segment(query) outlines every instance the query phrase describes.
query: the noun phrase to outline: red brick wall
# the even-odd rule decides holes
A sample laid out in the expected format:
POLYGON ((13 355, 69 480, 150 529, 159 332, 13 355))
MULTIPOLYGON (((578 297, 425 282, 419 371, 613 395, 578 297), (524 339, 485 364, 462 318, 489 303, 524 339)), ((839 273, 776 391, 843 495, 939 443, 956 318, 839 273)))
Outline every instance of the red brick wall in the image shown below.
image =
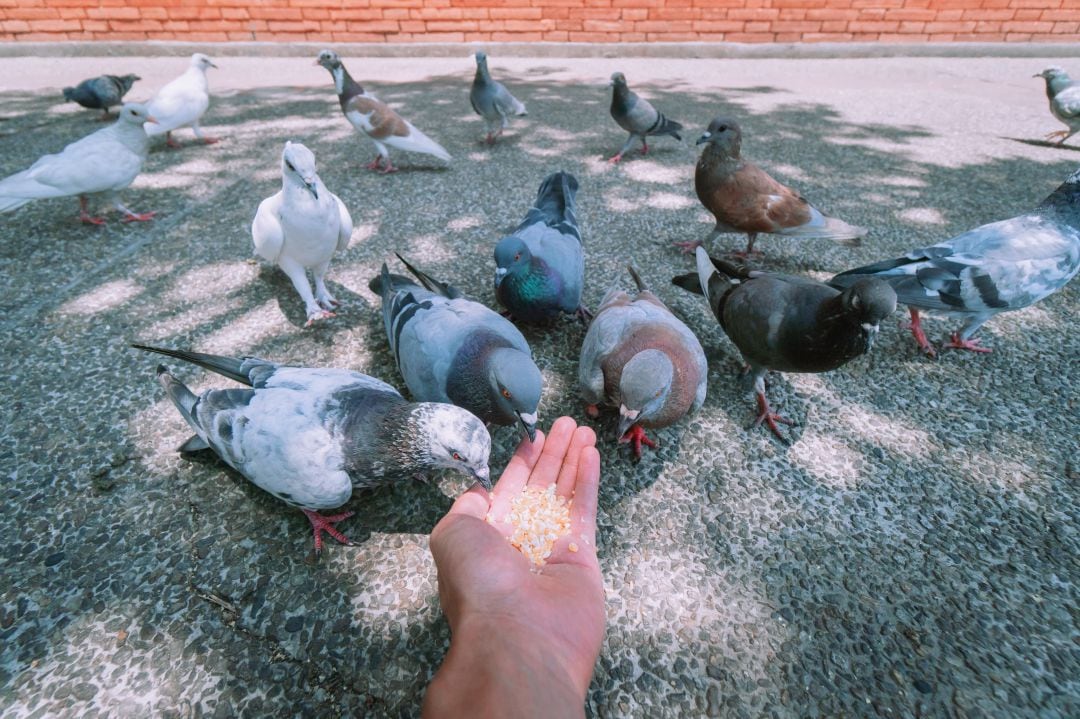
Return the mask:
POLYGON ((674 41, 781 42, 853 41, 919 42, 938 41, 1080 41, 1080 0, 0 0, 0 41, 125 40, 384 42, 461 42, 480 41, 629 42, 674 41))

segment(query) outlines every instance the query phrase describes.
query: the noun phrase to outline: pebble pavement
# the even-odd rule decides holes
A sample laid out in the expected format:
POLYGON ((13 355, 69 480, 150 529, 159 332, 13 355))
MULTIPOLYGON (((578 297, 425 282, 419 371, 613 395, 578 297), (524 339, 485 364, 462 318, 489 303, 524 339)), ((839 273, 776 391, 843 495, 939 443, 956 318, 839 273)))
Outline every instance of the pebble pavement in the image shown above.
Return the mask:
MULTIPOLYGON (((344 529, 359 546, 330 545, 320 562, 311 561, 308 521, 212 459, 183 460, 174 451, 189 433, 154 381, 156 358, 127 349, 135 341, 363 370, 399 385, 368 281, 394 250, 492 304, 492 247, 524 215, 543 176, 559 168, 577 174, 591 307, 612 283, 630 285, 623 267, 629 260, 700 336, 710 359, 709 396, 701 412, 658 434, 662 446, 635 465, 613 440, 614 421, 601 419, 600 559, 607 589, 608 631, 585 711, 598 717, 1080 717, 1080 461, 1077 430, 1078 282, 1032 308, 996 317, 980 333, 992 355, 947 352, 930 361, 890 322, 870 355, 830 374, 772 376, 769 393, 775 408, 798 421, 790 448, 750 425, 753 403, 732 348, 700 300, 668 284, 693 264, 668 244, 707 235, 712 222, 693 194, 694 140, 714 114, 733 114, 744 126, 744 152, 831 213, 873 231, 862 247, 761 238, 767 267, 821 278, 1015 214, 1038 203, 1078 166, 1080 143, 1057 149, 1036 141, 1059 126, 1046 107, 1039 59, 716 60, 491 58, 490 67, 530 108, 494 149, 481 144, 484 129, 467 102, 470 58, 345 58, 350 71, 456 156, 452 166, 397 154, 404 171, 385 178, 361 169, 374 153, 340 115, 327 72, 299 58, 226 58, 209 77, 214 98, 204 126, 223 143, 156 149, 123 202, 137 211, 158 210, 153 223, 80 227, 74 200, 41 201, 0 219, 0 328, 5 396, 0 406, 0 574, 0 714, 9 717, 416 716, 424 688, 449 644, 425 537, 465 484, 458 476, 354 495, 344 529), (252 261, 248 226, 259 201, 279 188, 279 156, 285 139, 301 140, 316 153, 323 180, 351 209, 357 230, 328 273, 331 290, 345 303, 338 317, 305 330, 303 307, 283 273, 252 261), (616 168, 604 162, 625 139, 608 115, 607 77, 614 71, 688 129, 682 145, 664 137, 616 168)), ((99 127, 94 112, 61 103, 59 87, 102 72, 142 74, 129 97, 141 100, 187 66, 182 58, 0 58, 0 177, 99 127)), ((542 425, 565 413, 584 419, 573 388, 582 328, 567 317, 553 327, 526 330, 548 386, 541 408, 542 425)), ((517 439, 513 429, 496 431, 492 467, 503 467, 517 439)), ((188 366, 176 368, 197 390, 229 383, 188 366)), ((955 327, 931 318, 926 330, 937 342, 955 327)), ((729 235, 713 249, 742 248, 743 238, 729 235)))

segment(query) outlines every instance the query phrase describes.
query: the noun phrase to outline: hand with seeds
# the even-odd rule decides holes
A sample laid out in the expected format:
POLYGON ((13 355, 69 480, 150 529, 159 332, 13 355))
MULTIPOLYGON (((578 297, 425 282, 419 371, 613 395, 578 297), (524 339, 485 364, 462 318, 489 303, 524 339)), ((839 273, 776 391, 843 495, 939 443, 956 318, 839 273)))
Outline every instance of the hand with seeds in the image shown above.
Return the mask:
POLYGON ((461 496, 432 532, 430 546, 438 571, 440 602, 452 629, 451 648, 426 693, 423 710, 425 717, 460 716, 570 717, 584 715, 584 700, 603 638, 605 617, 603 586, 595 549, 596 511, 600 464, 593 431, 564 416, 554 423, 549 436, 539 432, 533 444, 523 440, 489 498, 478 485, 461 496), (514 526, 502 521, 526 487, 542 490, 554 485, 556 495, 570 502, 570 531, 555 542, 544 564, 537 567, 508 541, 514 526))

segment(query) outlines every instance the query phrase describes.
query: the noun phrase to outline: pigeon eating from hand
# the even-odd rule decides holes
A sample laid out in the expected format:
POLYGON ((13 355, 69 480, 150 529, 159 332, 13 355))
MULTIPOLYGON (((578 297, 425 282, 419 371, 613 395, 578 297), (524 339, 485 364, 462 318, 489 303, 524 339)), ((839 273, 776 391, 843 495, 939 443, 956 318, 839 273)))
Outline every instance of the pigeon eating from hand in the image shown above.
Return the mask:
POLYGON ((66 100, 75 102, 85 108, 104 110, 100 120, 109 120, 109 108, 121 104, 123 96, 129 91, 135 81, 141 80, 139 76, 131 74, 121 76, 104 75, 82 81, 77 86, 63 88, 62 93, 66 100))
POLYGON ((900 302, 910 307, 910 328, 920 348, 933 357, 936 351, 921 328, 919 309, 964 320, 964 324, 944 347, 989 353, 973 335, 989 319, 997 313, 1019 309, 1035 303, 1064 287, 1080 270, 1080 171, 1076 171, 1034 210, 1009 219, 980 226, 937 244, 913 250, 902 257, 849 270, 832 277, 830 284, 844 288, 865 277, 877 277, 889 283, 895 290, 900 302))
POLYGON ((486 53, 481 51, 475 54, 477 68, 470 92, 470 102, 475 112, 483 118, 487 129, 486 142, 493 145, 509 124, 509 116, 523 116, 527 114, 525 106, 512 95, 503 84, 492 79, 488 70, 486 53))
POLYGON ((387 147, 430 155, 447 162, 452 159, 446 150, 353 80, 336 53, 330 50, 322 50, 315 63, 327 69, 332 75, 342 112, 352 125, 371 139, 377 150, 377 156, 367 167, 372 170, 380 170, 385 174, 398 170, 392 164, 387 147))
POLYGON ((715 217, 716 225, 705 241, 677 242, 676 246, 690 252, 724 232, 738 232, 747 234, 748 242, 746 250, 735 254, 745 259, 751 255, 757 234, 764 233, 800 239, 829 239, 850 246, 858 245, 866 230, 825 215, 796 192, 777 181, 757 166, 741 157, 741 129, 735 121, 727 118, 715 118, 696 144, 706 144, 696 167, 695 188, 700 201, 715 217))
POLYGON ((590 325, 582 346, 579 365, 579 387, 588 415, 598 417, 600 403, 617 407, 619 412, 617 435, 620 443, 630 443, 635 458, 640 458, 642 443, 653 448, 657 445, 646 435, 645 428, 663 428, 701 407, 706 397, 707 379, 707 362, 699 340, 687 326, 673 315, 658 297, 649 290, 633 268, 627 267, 638 289, 634 296, 616 287, 608 291, 590 325))
POLYGON ((495 291, 499 301, 515 319, 527 322, 541 322, 551 320, 561 312, 575 314, 585 322, 591 315, 581 303, 584 274, 584 265, 582 241, 575 214, 575 199, 578 183, 575 177, 565 172, 556 172, 546 178, 540 186, 534 206, 528 212, 525 219, 512 234, 499 241, 494 252, 496 264, 495 291))
POLYGON ((1046 140, 1058 138, 1057 144, 1061 145, 1073 135, 1080 131, 1080 84, 1074 83, 1063 68, 1056 66, 1050 66, 1032 77, 1044 77, 1050 109, 1054 117, 1066 125, 1068 129, 1053 132, 1047 135, 1046 140))
POLYGON ((869 351, 882 321, 896 309, 897 296, 888 284, 878 279, 863 278, 842 292, 828 285, 807 278, 757 271, 710 257, 703 247, 696 248, 697 272, 674 278, 673 282, 684 289, 703 294, 724 331, 739 350, 752 373, 759 412, 754 426, 764 422, 781 441, 786 442, 776 423, 793 424, 790 420, 773 412, 766 398, 764 378, 767 371, 818 373, 832 370, 869 351))
POLYGON ((610 85, 613 89, 610 113, 618 125, 630 134, 620 151, 608 161, 618 164, 637 138, 641 140, 642 145, 641 154, 648 154, 647 137, 651 135, 669 135, 681 142, 679 131, 684 128, 681 124, 671 120, 629 89, 624 74, 616 71, 611 77, 610 85))
POLYGON ((204 135, 199 124, 200 119, 209 107, 208 85, 206 71, 209 67, 217 68, 209 56, 201 53, 196 53, 191 56, 189 68, 181 75, 161 88, 148 105, 150 111, 158 120, 157 124, 146 126, 147 134, 151 137, 165 133, 167 147, 174 148, 181 147, 171 136, 172 131, 190 124, 196 137, 205 144, 216 144, 220 139, 204 135))
POLYGON ((440 282, 413 267, 398 254, 399 259, 420 283, 399 275, 391 275, 384 263, 380 276, 371 280, 370 289, 381 296, 385 329, 398 367, 413 397, 423 401, 451 402, 470 411, 485 422, 501 425, 519 424, 531 442, 534 438, 543 381, 524 336, 505 318, 481 304, 465 297, 454 287, 440 282))
POLYGON ((60 153, 46 155, 38 159, 30 168, 0 180, 0 213, 12 211, 34 200, 77 195, 80 203, 80 219, 83 223, 101 225, 105 223, 104 219, 91 215, 88 210, 88 196, 100 194, 107 195, 116 208, 124 215, 124 222, 151 220, 155 212, 137 214, 120 203, 117 193, 131 184, 140 172, 147 155, 149 143, 143 125, 156 122, 143 104, 127 103, 121 108, 116 122, 66 146, 60 153))
POLYGON ((330 293, 325 284, 324 278, 334 253, 344 251, 348 246, 353 227, 351 216, 341 200, 327 189, 317 174, 314 154, 301 143, 286 142, 281 161, 282 190, 261 202, 252 225, 252 236, 256 253, 265 259, 278 265, 288 276, 305 304, 308 326, 317 320, 334 316, 333 309, 340 304, 330 293), (307 276, 309 268, 314 278, 315 290, 313 295, 307 276))
POLYGON ((407 402, 393 387, 373 377, 343 369, 292 367, 253 357, 238 358, 137 345, 133 347, 183 360, 247 385, 246 389, 210 389, 197 396, 163 366, 158 365, 157 379, 195 434, 179 448, 184 453, 208 448, 258 487, 302 511, 312 525, 316 555, 321 551, 323 531, 346 545, 350 541, 332 525, 353 515, 353 511, 326 517, 318 511, 339 507, 348 501, 354 488, 364 489, 406 480, 426 471, 452 469, 472 477, 490 491, 490 435, 482 423, 470 413, 450 404, 407 402))

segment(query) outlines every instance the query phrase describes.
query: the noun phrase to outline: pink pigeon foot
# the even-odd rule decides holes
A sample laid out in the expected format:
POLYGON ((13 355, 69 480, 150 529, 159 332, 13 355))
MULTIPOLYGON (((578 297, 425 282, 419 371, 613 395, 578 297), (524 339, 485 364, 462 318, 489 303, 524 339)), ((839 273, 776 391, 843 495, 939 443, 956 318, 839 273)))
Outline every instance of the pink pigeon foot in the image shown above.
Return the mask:
POLYGON ((494 145, 496 141, 496 136, 492 133, 488 133, 485 139, 485 143, 489 145, 494 145))
POLYGON ((179 149, 182 145, 171 137, 171 132, 166 132, 166 146, 172 149, 179 149))
POLYGON ((921 319, 918 310, 914 308, 909 308, 911 318, 910 322, 901 322, 899 326, 903 329, 909 329, 921 350, 930 357, 936 357, 936 351, 926 336, 921 326, 921 319))
POLYGON ((581 304, 575 311, 575 315, 583 324, 587 326, 593 317, 593 314, 585 305, 581 304))
POLYGON ((642 452, 641 448, 643 444, 655 449, 657 445, 654 441, 647 437, 644 429, 639 425, 633 425, 619 441, 620 444, 627 443, 631 443, 633 454, 635 459, 640 459, 642 452))
POLYGON ((622 157, 622 153, 619 153, 614 156, 607 161, 612 164, 617 164, 621 161, 622 157))
POLYGON ((1045 138, 1047 141, 1051 140, 1055 138, 1059 138, 1057 144, 1063 144, 1067 138, 1069 134, 1067 130, 1061 130, 1047 134, 1045 138))
POLYGON ((218 144, 216 143, 222 142, 220 138, 208 136, 201 137, 202 142, 207 145, 218 144))
POLYGON ((967 350, 979 353, 992 353, 991 349, 980 346, 980 341, 978 338, 965 340, 961 338, 959 332, 954 332, 950 338, 950 342, 944 344, 943 347, 955 349, 960 349, 967 350))
POLYGON ((386 166, 381 170, 381 174, 385 174, 384 175, 398 172, 399 168, 395 167, 391 164, 388 159, 386 166))
POLYGON ((759 414, 753 425, 755 428, 764 422, 777 438, 786 445, 789 441, 780 433, 777 423, 781 423, 792 427, 795 423, 791 420, 771 411, 770 405, 763 393, 757 393, 757 398, 759 414))
POLYGON ((152 220, 156 214, 156 210, 144 213, 133 213, 127 214, 122 218, 122 222, 128 223, 133 222, 144 222, 152 220))
POLYGON ((83 224, 103 225, 107 223, 103 218, 90 215, 87 208, 88 204, 87 198, 83 196, 79 197, 80 208, 79 219, 83 224))
POLYGON ((643 156, 644 155, 648 154, 648 146, 647 144, 644 140, 640 152, 643 156))
POLYGON ((585 406, 585 411, 586 415, 592 419, 596 419, 600 417, 600 412, 599 408, 597 404, 590 404, 585 406))
POLYGON ((696 250, 697 247, 703 246, 703 242, 699 240, 694 241, 681 241, 672 243, 674 247, 679 248, 683 254, 693 254, 696 250))
POLYGON ((343 534, 334 528, 334 524, 353 516, 354 512, 350 511, 341 514, 330 516, 323 516, 313 510, 301 509, 312 525, 314 538, 314 547, 316 556, 320 555, 323 544, 322 533, 325 532, 342 544, 351 546, 352 542, 343 534))
POLYGON ((323 310, 317 313, 309 314, 307 322, 305 323, 305 327, 311 327, 317 320, 328 319, 336 317, 335 313, 327 310, 323 310))
POLYGON ((370 170, 376 170, 380 169, 382 161, 382 155, 377 155, 372 162, 368 163, 365 167, 370 170))

